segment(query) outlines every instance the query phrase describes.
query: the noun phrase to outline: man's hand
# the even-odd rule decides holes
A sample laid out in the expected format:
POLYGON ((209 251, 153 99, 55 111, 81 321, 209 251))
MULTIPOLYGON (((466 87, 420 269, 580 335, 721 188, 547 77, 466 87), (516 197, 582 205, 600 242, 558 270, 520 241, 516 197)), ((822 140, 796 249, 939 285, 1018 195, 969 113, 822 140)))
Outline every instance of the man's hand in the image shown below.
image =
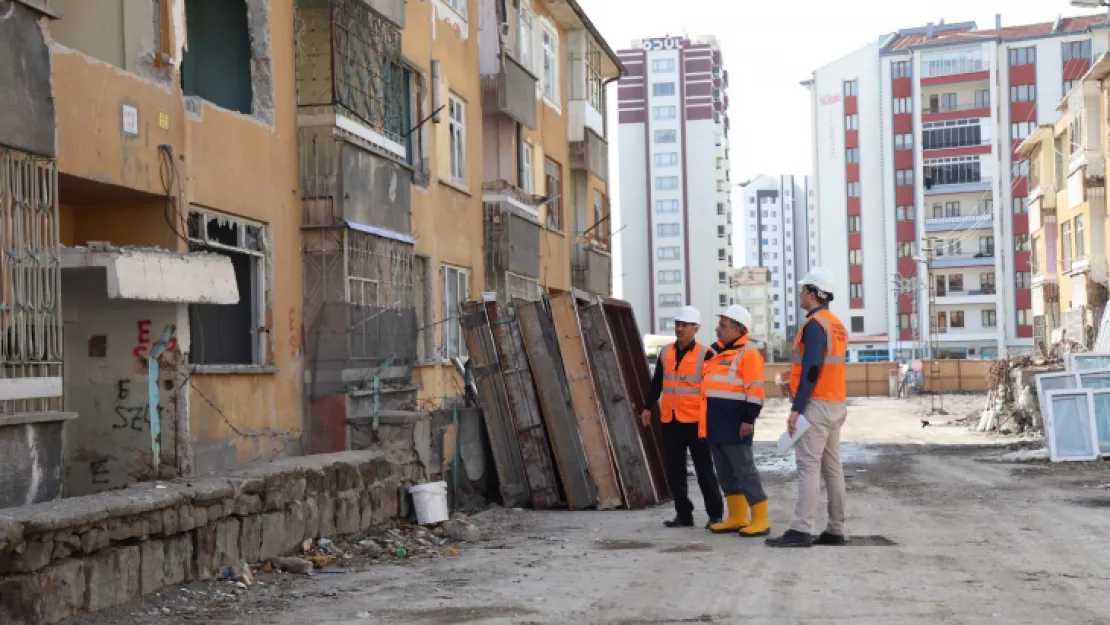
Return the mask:
POLYGON ((742 423, 740 429, 740 434, 741 438, 747 438, 753 435, 754 431, 754 425, 747 423, 742 423))
POLYGON ((788 431, 790 436, 794 436, 796 432, 797 428, 797 423, 800 413, 796 411, 792 411, 788 419, 788 431))
POLYGON ((640 416, 642 425, 645 427, 649 427, 651 423, 651 411, 646 409, 642 411, 640 416))

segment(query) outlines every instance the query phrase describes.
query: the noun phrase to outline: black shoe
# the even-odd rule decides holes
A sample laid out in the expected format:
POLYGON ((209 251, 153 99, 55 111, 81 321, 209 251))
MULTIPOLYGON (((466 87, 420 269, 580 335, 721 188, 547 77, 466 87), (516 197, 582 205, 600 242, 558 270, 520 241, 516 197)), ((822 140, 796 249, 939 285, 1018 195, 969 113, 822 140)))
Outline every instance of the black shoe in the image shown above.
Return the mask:
POLYGON ((670 520, 664 521, 664 526, 668 528, 678 528, 693 527, 694 523, 692 518, 688 519, 677 517, 670 520))
POLYGON ((834 534, 826 531, 821 533, 819 537, 813 539, 813 544, 823 546, 843 546, 847 545, 845 536, 840 534, 834 534))
POLYGON ((768 546, 786 548, 803 547, 807 548, 813 546, 813 539, 811 534, 788 529, 780 538, 768 538, 765 542, 768 546))
POLYGON ((709 530, 711 525, 723 523, 721 517, 712 517, 705 523, 705 529, 709 530))

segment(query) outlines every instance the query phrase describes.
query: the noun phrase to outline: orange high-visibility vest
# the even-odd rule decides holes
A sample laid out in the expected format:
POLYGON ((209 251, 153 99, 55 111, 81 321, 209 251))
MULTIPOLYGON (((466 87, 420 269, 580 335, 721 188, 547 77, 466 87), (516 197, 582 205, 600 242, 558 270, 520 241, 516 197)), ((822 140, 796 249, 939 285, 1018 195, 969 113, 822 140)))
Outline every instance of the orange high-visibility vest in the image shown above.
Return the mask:
POLYGON ((755 347, 748 345, 748 338, 746 334, 732 346, 711 358, 707 364, 705 380, 702 386, 702 395, 707 399, 712 398, 750 402, 762 406, 765 400, 764 381, 764 363, 762 355, 755 347))
POLYGON ((681 362, 677 362, 677 345, 670 345, 663 348, 660 358, 664 368, 661 402, 661 422, 668 423, 675 419, 682 423, 699 423, 699 437, 704 438, 706 434, 704 407, 701 395, 701 387, 708 348, 695 342, 681 362))
MULTIPOLYGON (((845 327, 837 317, 827 309, 821 309, 812 314, 808 319, 819 323, 826 335, 826 343, 824 363, 820 369, 816 383, 810 399, 837 402, 846 402, 846 372, 845 368, 847 349, 847 332, 845 327)), ((805 346, 802 340, 805 323, 799 330, 794 341, 793 360, 791 369, 790 386, 792 394, 796 395, 802 372, 802 364, 805 346)))

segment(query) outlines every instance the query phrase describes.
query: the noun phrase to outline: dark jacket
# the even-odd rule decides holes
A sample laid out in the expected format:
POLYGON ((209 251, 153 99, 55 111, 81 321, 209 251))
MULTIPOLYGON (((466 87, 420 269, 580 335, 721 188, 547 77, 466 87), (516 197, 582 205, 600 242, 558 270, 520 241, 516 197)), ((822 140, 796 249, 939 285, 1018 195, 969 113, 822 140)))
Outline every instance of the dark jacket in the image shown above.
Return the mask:
MULTIPOLYGON (((754 437, 754 427, 752 436, 741 438, 739 430, 742 423, 754 424, 760 413, 762 406, 744 401, 729 400, 710 397, 706 399, 707 433, 709 440, 716 444, 742 444, 751 445, 754 437)), ((719 354, 733 347, 737 341, 733 341, 726 345, 722 345, 718 342, 713 344, 709 349, 715 354, 719 354)))

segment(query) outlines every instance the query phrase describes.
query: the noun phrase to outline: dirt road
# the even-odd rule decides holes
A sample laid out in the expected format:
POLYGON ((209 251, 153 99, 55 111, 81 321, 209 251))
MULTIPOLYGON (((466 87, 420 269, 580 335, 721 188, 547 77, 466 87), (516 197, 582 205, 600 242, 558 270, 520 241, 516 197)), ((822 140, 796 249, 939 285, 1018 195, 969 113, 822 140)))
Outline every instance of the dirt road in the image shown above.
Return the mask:
MULTIPOLYGON (((141 623, 325 624, 417 623, 686 623, 695 622, 892 624, 897 623, 1110 623, 1105 563, 1110 551, 1110 472, 1104 463, 1073 465, 995 463, 1002 450, 977 447, 988 440, 960 428, 920 424, 921 415, 903 403, 866 402, 853 408, 844 456, 849 480, 849 532, 856 546, 771 551, 758 539, 708 535, 702 530, 666 530, 659 524, 671 511, 543 512, 498 510, 477 516, 486 532, 482 543, 451 559, 374 566, 365 572, 309 578, 271 575, 232 599, 212 599, 225 582, 172 590, 117 611, 76 621, 99 625, 141 623)), ((776 531, 784 530, 793 505, 792 462, 774 457, 770 444, 759 445, 776 531)), ((778 436, 771 412, 785 407, 772 403, 761 438, 778 436)))

